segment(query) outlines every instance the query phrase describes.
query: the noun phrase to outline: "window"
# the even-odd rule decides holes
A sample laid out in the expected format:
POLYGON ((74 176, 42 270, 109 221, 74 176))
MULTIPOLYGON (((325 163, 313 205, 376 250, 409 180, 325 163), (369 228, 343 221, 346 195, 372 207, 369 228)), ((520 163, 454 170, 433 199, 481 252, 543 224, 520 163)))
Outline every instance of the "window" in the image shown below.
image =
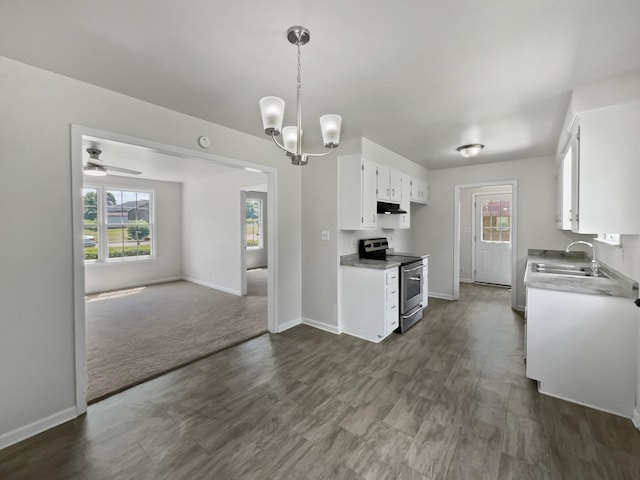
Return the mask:
POLYGON ((262 201, 258 199, 250 199, 246 201, 246 247, 252 249, 263 248, 263 233, 262 210, 262 201))
POLYGON ((151 257, 155 255, 153 248, 153 191, 135 191, 116 188, 87 186, 83 188, 84 222, 84 245, 85 261, 90 260, 99 261, 132 260, 151 257))
POLYGON ((481 241, 486 242, 498 242, 509 243, 511 240, 511 200, 505 200, 503 201, 482 201, 482 234, 481 241))

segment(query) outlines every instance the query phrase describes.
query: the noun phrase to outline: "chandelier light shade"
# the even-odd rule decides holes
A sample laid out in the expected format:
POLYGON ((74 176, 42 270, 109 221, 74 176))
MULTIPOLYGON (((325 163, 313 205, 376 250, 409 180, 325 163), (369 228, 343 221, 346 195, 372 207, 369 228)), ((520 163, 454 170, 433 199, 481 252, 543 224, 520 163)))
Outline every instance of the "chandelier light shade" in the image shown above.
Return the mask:
POLYGON ((456 149, 463 157, 468 158, 474 157, 478 155, 485 146, 482 144, 470 144, 461 146, 456 149))
POLYGON ((269 96, 261 99, 260 101, 260 105, 265 133, 279 135, 282 128, 285 104, 284 100, 277 97, 269 96))
POLYGON ((283 143, 286 150, 290 152, 297 152, 297 126, 287 126, 282 129, 283 143))
POLYGON ((308 158, 325 156, 339 146, 340 134, 342 119, 339 115, 331 114, 323 115, 320 119, 320 123, 324 145, 329 151, 322 153, 302 153, 301 96, 301 56, 300 47, 310 41, 310 33, 308 29, 298 26, 287 29, 287 38, 290 43, 297 46, 297 122, 296 126, 289 126, 282 128, 285 102, 281 98, 270 96, 260 99, 260 107, 265 134, 269 135, 277 146, 283 150, 291 159, 291 163, 295 165, 304 165, 308 163, 308 158), (282 133, 282 144, 275 138, 282 133))

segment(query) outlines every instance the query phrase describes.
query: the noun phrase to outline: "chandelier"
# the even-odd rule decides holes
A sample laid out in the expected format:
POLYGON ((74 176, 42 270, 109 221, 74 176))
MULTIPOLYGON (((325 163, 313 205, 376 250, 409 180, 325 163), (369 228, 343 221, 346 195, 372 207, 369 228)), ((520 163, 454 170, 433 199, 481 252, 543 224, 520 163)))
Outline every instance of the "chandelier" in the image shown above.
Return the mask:
POLYGON ((287 38, 290 43, 297 46, 297 125, 282 127, 285 102, 281 98, 270 96, 260 99, 260 106, 264 130, 266 134, 271 136, 275 144, 289 156, 293 165, 306 165, 309 157, 321 157, 330 153, 333 149, 338 147, 342 119, 339 115, 329 114, 320 117, 320 123, 324 146, 330 150, 324 153, 302 153, 301 98, 301 47, 310 41, 310 30, 300 26, 293 26, 287 30, 287 38), (276 137, 282 133, 283 144, 278 142, 276 137))

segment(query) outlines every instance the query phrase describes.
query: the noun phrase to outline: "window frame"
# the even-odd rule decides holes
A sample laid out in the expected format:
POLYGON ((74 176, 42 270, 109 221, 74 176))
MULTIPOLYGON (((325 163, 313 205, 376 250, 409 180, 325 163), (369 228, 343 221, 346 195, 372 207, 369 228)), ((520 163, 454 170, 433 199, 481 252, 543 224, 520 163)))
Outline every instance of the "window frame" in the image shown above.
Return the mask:
MULTIPOLYGON (((97 233, 96 238, 98 250, 98 259, 84 260, 85 265, 102 265, 126 262, 137 262, 152 261, 157 258, 156 220, 155 213, 157 197, 156 199, 156 189, 150 188, 143 188, 113 184, 96 184, 88 183, 83 185, 83 189, 91 189, 96 191, 96 197, 97 217, 96 221, 97 229, 97 233), (150 255, 135 256, 109 257, 109 241, 108 237, 109 225, 114 225, 109 223, 107 192, 111 190, 116 190, 122 192, 144 193, 149 195, 149 211, 150 255)), ((118 225, 126 228, 127 223, 118 223, 118 225)), ((83 216, 84 214, 84 197, 85 193, 83 193, 83 216)), ((84 222, 83 224, 83 236, 84 234, 84 222)))
POLYGON ((258 245, 252 246, 247 245, 248 241, 246 237, 246 228, 249 223, 247 218, 245 218, 245 242, 244 242, 246 250, 257 250, 264 249, 264 238, 263 209, 264 203, 261 198, 246 198, 245 205, 246 210, 246 203, 253 202, 259 204, 258 227, 258 245))

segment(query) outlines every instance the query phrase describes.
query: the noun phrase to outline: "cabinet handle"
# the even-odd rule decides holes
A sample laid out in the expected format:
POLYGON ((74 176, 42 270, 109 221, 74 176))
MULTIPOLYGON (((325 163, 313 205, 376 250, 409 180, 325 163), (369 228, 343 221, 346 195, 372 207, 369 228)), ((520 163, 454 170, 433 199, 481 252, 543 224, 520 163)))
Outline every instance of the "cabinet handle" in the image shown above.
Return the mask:
POLYGON ((569 209, 569 221, 572 221, 572 209, 569 209))

